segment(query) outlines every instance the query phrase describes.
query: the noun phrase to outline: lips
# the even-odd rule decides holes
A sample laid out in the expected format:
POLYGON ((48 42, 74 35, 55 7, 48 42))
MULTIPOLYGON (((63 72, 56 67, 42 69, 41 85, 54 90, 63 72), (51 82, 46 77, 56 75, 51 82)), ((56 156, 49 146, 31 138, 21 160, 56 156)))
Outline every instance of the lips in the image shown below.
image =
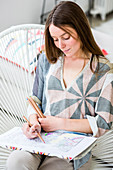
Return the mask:
POLYGON ((69 52, 70 49, 66 50, 63 50, 64 54, 65 53, 69 52))

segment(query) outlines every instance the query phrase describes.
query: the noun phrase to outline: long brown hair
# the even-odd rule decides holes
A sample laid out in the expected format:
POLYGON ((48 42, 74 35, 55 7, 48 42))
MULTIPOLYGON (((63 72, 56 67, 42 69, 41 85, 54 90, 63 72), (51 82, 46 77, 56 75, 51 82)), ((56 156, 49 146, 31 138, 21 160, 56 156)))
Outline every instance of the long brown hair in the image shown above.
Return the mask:
POLYGON ((104 56, 102 52, 97 44, 94 39, 89 23, 87 18, 85 14, 81 8, 75 3, 70 1, 62 1, 52 10, 48 17, 46 21, 45 28, 45 47, 46 55, 50 63, 56 63, 57 59, 62 55, 62 51, 58 48, 56 47, 52 38, 49 31, 49 27, 51 24, 64 30, 67 32, 67 30, 65 30, 65 26, 68 26, 74 29, 77 33, 82 43, 82 48, 84 52, 90 52, 93 54, 92 57, 90 65, 92 71, 92 63, 94 55, 95 57, 96 55, 98 61, 99 56, 104 56))

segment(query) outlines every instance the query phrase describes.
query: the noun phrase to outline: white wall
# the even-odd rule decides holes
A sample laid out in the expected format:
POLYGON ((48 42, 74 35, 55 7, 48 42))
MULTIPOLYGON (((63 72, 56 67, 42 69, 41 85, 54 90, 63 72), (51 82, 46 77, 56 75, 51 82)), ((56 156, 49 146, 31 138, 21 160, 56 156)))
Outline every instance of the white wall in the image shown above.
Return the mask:
MULTIPOLYGON (((35 24, 40 23, 40 17, 42 9, 43 0, 0 0, 0 32, 10 27, 10 26, 22 24, 33 23, 35 24)), ((46 11, 52 9, 55 3, 54 2, 56 1, 52 0, 46 0, 45 12, 46 11)))
MULTIPOLYGON (((32 23, 35 24, 40 23, 40 14, 41 16, 43 1, 45 0, 0 0, 0 32, 12 26, 22 24, 28 24, 32 23)), ((51 10, 55 5, 55 0, 46 0, 45 8, 45 12, 47 12, 51 10)), ((71 0, 76 2, 85 10, 83 11, 87 11, 88 5, 88 0, 71 0)))

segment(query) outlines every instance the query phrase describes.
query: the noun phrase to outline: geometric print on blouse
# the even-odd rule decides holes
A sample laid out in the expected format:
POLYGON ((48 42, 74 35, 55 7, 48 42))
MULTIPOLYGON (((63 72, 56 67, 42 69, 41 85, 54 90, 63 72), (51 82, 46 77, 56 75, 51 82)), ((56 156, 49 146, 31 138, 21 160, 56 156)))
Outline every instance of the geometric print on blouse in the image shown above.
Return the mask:
MULTIPOLYGON (((52 71, 50 71, 48 80, 47 95, 50 115, 66 118, 76 119, 80 119, 85 118, 86 115, 95 116, 96 116, 98 113, 99 117, 97 124, 102 128, 108 129, 111 124, 111 121, 113 121, 113 99, 110 98, 112 92, 112 98, 113 96, 113 72, 111 71, 110 73, 111 77, 109 77, 109 71, 112 64, 107 63, 107 65, 104 61, 104 59, 100 59, 99 64, 100 72, 96 77, 94 73, 90 71, 90 64, 88 63, 81 73, 73 81, 73 82, 68 89, 64 89, 62 86, 61 73, 61 69, 62 71, 61 65, 57 68, 53 69, 53 73, 52 71), (106 82, 109 82, 108 85, 106 82), (107 79, 111 80, 107 81, 107 79), (106 83, 105 85, 103 84, 106 83)), ((95 66, 95 70, 96 70, 97 64, 96 62, 95 66)), ((55 67, 53 66, 51 65, 51 67, 55 67)))

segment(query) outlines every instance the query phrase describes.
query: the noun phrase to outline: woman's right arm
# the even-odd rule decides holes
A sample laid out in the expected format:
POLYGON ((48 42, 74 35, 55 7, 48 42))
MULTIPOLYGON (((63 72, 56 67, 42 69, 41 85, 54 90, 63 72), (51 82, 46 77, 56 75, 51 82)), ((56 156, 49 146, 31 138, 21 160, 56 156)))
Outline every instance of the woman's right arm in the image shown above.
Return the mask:
MULTIPOLYGON (((44 62, 46 58, 45 54, 41 54, 39 57, 38 61, 37 66, 36 72, 35 79, 33 87, 33 96, 35 96, 35 97, 39 102, 37 103, 40 109, 42 110, 44 109, 42 109, 40 104, 42 103, 43 94, 44 84, 44 78, 45 72, 44 74, 43 68, 45 68, 44 65, 45 62, 44 62)), ((36 112, 35 111, 32 107, 33 106, 29 105, 27 111, 27 115, 29 120, 32 125, 32 127, 28 127, 30 126, 27 124, 23 124, 23 133, 29 138, 33 138, 37 137, 37 133, 35 131, 41 132, 39 131, 41 131, 41 127, 38 121, 38 117, 36 112)), ((46 61, 46 66, 48 65, 46 61)))

